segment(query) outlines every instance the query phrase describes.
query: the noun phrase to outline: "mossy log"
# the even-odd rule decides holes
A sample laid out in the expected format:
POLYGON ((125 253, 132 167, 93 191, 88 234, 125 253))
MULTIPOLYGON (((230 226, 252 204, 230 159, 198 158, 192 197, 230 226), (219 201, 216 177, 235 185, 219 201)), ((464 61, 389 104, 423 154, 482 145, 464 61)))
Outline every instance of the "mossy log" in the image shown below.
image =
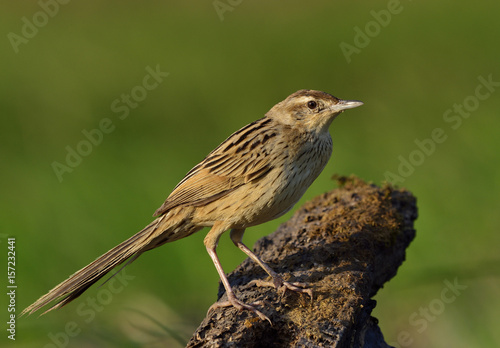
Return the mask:
MULTIPOLYGON (((274 233, 259 240, 254 247, 255 252, 287 281, 305 283, 313 290, 314 296, 312 301, 307 294, 288 291, 280 295, 274 288, 254 286, 251 281, 256 279, 269 280, 266 273, 248 258, 229 275, 229 280, 237 296, 246 303, 260 302, 257 308, 270 318, 272 325, 267 321, 260 319, 248 311, 239 311, 230 307, 216 309, 205 318, 186 347, 388 347, 375 319, 370 315, 377 302, 372 298, 383 285, 394 276, 405 258, 405 251, 415 236, 414 221, 417 217, 416 200, 409 191, 396 189, 388 185, 380 188, 352 176, 335 178, 340 187, 317 197, 306 203, 296 212, 290 220, 280 226, 274 233)), ((227 299, 222 286, 219 290, 219 301, 227 299)))

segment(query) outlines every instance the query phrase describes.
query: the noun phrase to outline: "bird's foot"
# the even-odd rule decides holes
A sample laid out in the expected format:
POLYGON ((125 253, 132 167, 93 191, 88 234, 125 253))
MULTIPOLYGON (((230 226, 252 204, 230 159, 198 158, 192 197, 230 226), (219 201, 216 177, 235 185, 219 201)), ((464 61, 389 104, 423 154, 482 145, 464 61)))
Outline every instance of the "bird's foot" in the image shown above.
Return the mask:
POLYGON ((305 293, 309 295, 312 302, 313 298, 313 293, 311 289, 307 288, 307 284, 296 282, 291 283, 284 281, 281 277, 277 276, 271 281, 264 281, 259 279, 253 280, 249 283, 255 285, 259 287, 275 287, 280 295, 282 295, 287 291, 285 290, 290 290, 296 292, 305 293))
POLYGON ((260 305, 264 302, 260 301, 255 302, 250 305, 243 302, 239 300, 235 297, 229 297, 228 301, 217 302, 212 305, 209 309, 207 315, 213 310, 218 308, 222 308, 232 306, 239 310, 247 310, 253 313, 263 320, 267 320, 272 326, 272 323, 270 319, 260 311, 253 306, 256 305, 260 305))

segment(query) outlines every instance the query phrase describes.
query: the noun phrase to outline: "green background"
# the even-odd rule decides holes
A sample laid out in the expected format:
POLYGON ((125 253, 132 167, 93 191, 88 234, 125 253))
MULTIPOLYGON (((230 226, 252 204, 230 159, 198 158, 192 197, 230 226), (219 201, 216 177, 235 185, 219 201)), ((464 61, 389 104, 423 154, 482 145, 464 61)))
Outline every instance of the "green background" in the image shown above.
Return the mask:
MULTIPOLYGON (((500 2, 460 3, 454 1, 280 2, 222 0, 230 8, 219 16, 212 2, 185 3, 168 1, 134 2, 74 1, 51 8, 52 16, 36 14, 43 10, 38 2, 1 3, 0 129, 1 187, 0 226, 2 258, 7 260, 6 236, 16 236, 17 313, 62 280, 149 223, 154 212, 185 173, 231 133, 263 115, 269 108, 300 88, 324 90, 340 98, 363 100, 365 106, 344 113, 331 127, 334 144, 332 159, 301 202, 333 188, 332 173, 351 174, 381 184, 388 172, 403 176, 399 185, 412 191, 418 198, 417 235, 397 276, 378 293, 375 312, 387 342, 402 347, 491 347, 500 345, 499 318, 499 165, 498 161, 500 88, 495 87, 482 101, 474 97, 481 76, 500 82, 498 33, 500 2), (85 139, 82 131, 96 129, 104 118, 110 118, 114 127, 60 183, 52 167, 54 161, 64 164, 68 146, 74 149, 85 139), (122 119, 110 109, 112 102, 141 84, 149 66, 170 74, 122 119), (12 33, 22 36, 23 19, 41 24, 36 34, 17 46, 12 44, 12 33), (430 138, 436 128, 442 129, 447 139, 428 147, 428 153, 419 157, 417 142, 430 138), (453 122, 442 117, 465 100, 471 112, 465 118, 452 111, 453 122), (354 46, 357 39, 358 50, 346 59, 340 43, 354 46), (462 287, 455 293, 446 290, 446 280, 462 287), (402 161, 413 161, 413 169, 398 168, 402 161), (359 31, 370 34, 362 41, 359 31)), ((203 247, 204 231, 146 254, 126 269, 126 274, 133 279, 112 289, 92 287, 75 303, 43 317, 18 318, 15 344, 25 347, 55 347, 54 336, 60 347, 140 347, 179 346, 178 341, 187 340, 216 298, 219 277, 203 247), (89 311, 93 297, 103 304, 89 311), (89 315, 76 312, 80 305, 89 315)), ((225 235, 219 246, 221 260, 228 273, 245 258, 225 235)), ((250 245, 285 221, 289 215, 248 230, 244 240, 250 245)), ((0 321, 8 321, 7 296, 1 296, 0 321)), ((11 346, 4 329, 0 339, 2 346, 11 346)))

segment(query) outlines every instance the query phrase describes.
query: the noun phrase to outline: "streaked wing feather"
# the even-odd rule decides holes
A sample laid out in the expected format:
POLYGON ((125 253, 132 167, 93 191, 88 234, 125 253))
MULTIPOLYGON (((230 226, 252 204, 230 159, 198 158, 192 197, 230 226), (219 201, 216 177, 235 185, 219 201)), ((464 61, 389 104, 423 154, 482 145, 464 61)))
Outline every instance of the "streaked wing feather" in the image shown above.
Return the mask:
POLYGON ((163 214, 174 207, 181 205, 197 206, 206 204, 226 195, 237 188, 249 182, 258 180, 273 168, 268 150, 272 146, 269 140, 276 136, 276 132, 267 126, 272 120, 264 118, 247 125, 233 134, 206 157, 201 163, 194 167, 174 189, 162 206, 155 212, 154 217, 163 214))

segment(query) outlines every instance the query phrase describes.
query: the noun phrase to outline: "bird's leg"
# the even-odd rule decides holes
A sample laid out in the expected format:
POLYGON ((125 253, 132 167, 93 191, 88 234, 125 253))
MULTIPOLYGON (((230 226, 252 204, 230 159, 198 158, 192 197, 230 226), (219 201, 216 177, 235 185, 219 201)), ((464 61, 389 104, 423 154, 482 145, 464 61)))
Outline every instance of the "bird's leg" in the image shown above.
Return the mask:
POLYGON ((271 268, 265 263, 249 248, 245 245, 242 241, 243 234, 245 230, 243 229, 233 229, 230 233, 230 237, 234 244, 259 265, 272 277, 272 282, 268 282, 260 280, 256 280, 252 281, 255 285, 260 286, 274 286, 280 292, 284 293, 287 289, 298 292, 307 293, 313 299, 313 293, 311 289, 305 289, 306 285, 302 283, 289 283, 283 280, 281 276, 279 275, 271 268))
POLYGON ((216 302, 210 307, 208 311, 222 307, 232 306, 239 310, 246 309, 258 315, 262 320, 266 320, 272 324, 269 318, 252 306, 244 303, 236 297, 229 283, 216 252, 216 248, 221 234, 225 231, 220 224, 216 222, 205 238, 204 241, 207 251, 211 258, 216 268, 226 291, 228 300, 221 302, 216 302))

